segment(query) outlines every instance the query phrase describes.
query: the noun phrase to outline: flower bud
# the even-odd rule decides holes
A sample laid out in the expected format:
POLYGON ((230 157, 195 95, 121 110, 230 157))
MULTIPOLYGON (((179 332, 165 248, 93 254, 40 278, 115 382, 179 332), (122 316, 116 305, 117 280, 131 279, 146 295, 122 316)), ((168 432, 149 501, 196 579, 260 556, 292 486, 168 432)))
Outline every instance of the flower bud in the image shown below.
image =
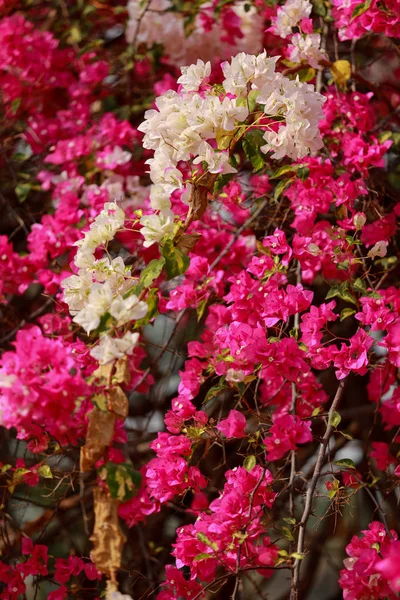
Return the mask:
POLYGON ((378 257, 382 257, 386 256, 387 252, 387 247, 388 243, 385 241, 378 241, 371 249, 368 253, 368 257, 373 258, 378 257))
POLYGON ((365 224, 367 219, 365 213, 361 212, 359 212, 354 215, 353 222, 355 227, 357 231, 361 230, 365 224))

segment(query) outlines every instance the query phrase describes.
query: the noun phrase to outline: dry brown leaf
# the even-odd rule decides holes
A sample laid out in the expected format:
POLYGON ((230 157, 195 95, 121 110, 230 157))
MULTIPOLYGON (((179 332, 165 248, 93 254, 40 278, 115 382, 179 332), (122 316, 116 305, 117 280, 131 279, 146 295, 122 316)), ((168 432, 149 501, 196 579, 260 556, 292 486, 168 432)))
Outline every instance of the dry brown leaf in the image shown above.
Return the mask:
POLYGON ((181 235, 177 241, 176 246, 186 254, 193 250, 198 240, 200 239, 201 235, 197 233, 193 233, 191 234, 185 234, 181 235))
POLYGON ((106 597, 105 595, 106 600, 110 600, 111 597, 112 599, 112 593, 114 592, 118 592, 118 586, 116 582, 114 581, 108 580, 106 584, 106 597))
POLYGON ((109 396, 109 409, 116 415, 120 418, 125 419, 128 414, 129 405, 127 396, 123 391, 120 386, 116 386, 108 390, 109 396))
POLYGON ((200 185, 194 188, 191 195, 190 202, 191 207, 193 216, 193 220, 197 220, 202 218, 206 211, 208 204, 208 187, 200 185))
POLYGON ((208 173, 201 177, 201 184, 195 184, 194 183, 189 201, 190 210, 193 216, 193 220, 201 219, 205 213, 208 205, 208 193, 212 191, 213 187, 218 175, 208 173))
POLYGON ((116 417, 114 413, 108 412, 104 412, 95 407, 89 416, 89 422, 86 443, 81 449, 80 464, 80 468, 82 472, 90 471, 94 463, 101 458, 102 458, 106 449, 110 444, 112 439, 116 417))
POLYGON ((112 362, 105 365, 100 366, 93 372, 93 376, 97 379, 104 385, 108 386, 111 380, 111 375, 114 368, 114 363, 112 362))
POLYGON ((122 550, 126 539, 120 528, 118 518, 118 509, 119 501, 113 498, 104 490, 100 488, 96 488, 94 492, 94 503, 95 522, 93 534, 90 539, 94 546, 91 553, 91 557, 97 569, 108 577, 115 583, 116 579, 116 573, 120 567, 121 563, 122 550))
POLYGON ((130 373, 128 363, 128 357, 124 356, 115 363, 115 372, 112 378, 112 382, 119 383, 129 383, 130 379, 130 373))

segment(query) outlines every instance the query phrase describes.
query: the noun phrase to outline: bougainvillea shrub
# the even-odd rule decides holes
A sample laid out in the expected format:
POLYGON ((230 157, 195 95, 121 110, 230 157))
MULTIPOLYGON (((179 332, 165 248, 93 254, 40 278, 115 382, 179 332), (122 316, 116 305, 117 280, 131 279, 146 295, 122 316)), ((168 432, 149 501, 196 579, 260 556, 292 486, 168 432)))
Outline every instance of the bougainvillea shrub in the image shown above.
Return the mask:
POLYGON ((0 426, 0 598, 4 600, 127 599, 391 600, 400 597, 400 279, 398 222, 400 218, 400 1, 242 0, 90 0, 0 0, 1 219, 0 252, 0 426))

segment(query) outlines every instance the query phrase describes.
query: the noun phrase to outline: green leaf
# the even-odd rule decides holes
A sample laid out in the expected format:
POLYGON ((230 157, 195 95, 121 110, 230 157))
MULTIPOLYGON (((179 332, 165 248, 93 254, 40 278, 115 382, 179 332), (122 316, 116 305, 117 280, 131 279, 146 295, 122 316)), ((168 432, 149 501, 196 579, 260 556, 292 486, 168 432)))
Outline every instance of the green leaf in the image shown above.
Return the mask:
POLYGON ((150 287, 154 280, 158 278, 162 272, 166 261, 164 257, 159 258, 151 260, 149 264, 143 269, 140 275, 139 281, 139 285, 141 285, 145 288, 150 287))
POLYGON ((190 260, 182 251, 175 247, 172 240, 166 240, 162 248, 162 253, 165 260, 165 269, 168 280, 172 279, 185 273, 189 266, 190 260))
POLYGON ((47 465, 43 465, 38 468, 38 472, 40 475, 41 476, 45 478, 52 479, 53 477, 53 475, 49 466, 47 465))
POLYGON ((103 393, 98 393, 100 394, 95 394, 91 399, 93 403, 97 408, 103 412, 108 412, 108 400, 107 396, 103 393))
POLYGON ((13 483, 16 484, 21 482, 23 478, 23 476, 31 472, 30 469, 20 468, 18 468, 14 471, 13 476, 13 483))
POLYGON ((288 528, 284 526, 282 526, 282 532, 286 539, 287 539, 290 541, 294 541, 294 537, 292 531, 288 528))
POLYGON ((197 539, 215 551, 218 551, 218 545, 214 542, 209 539, 203 532, 198 532, 197 535, 197 539))
POLYGON ((345 261, 337 263, 337 265, 336 266, 338 270, 344 270, 348 271, 349 269, 349 262, 350 261, 346 260, 345 261))
POLYGON ((339 460, 334 462, 335 465, 339 467, 356 470, 356 467, 354 463, 351 459, 344 458, 344 459, 339 460))
POLYGON ((340 314, 340 321, 342 321, 347 318, 351 316, 356 313, 356 310, 350 308, 346 308, 342 310, 340 314))
POLYGON ((299 80, 302 82, 308 82, 314 79, 316 75, 316 71, 313 67, 310 67, 302 69, 298 72, 299 80))
POLYGON ((283 518, 283 522, 284 521, 289 524, 291 525, 295 525, 296 523, 296 519, 291 517, 286 517, 288 518, 283 518))
POLYGON ((226 385, 225 384, 225 377, 223 376, 218 383, 210 388, 207 393, 203 402, 203 405, 207 403, 222 392, 227 389, 226 385))
POLYGON ((285 175, 289 173, 294 173, 295 171, 294 165, 283 165, 274 172, 269 178, 270 179, 275 179, 279 178, 283 175, 285 175))
POLYGON ((257 99, 261 92, 260 90, 251 90, 248 95, 247 98, 247 102, 249 113, 251 113, 255 111, 257 104, 257 99))
POLYGON ((136 321, 134 329, 138 329, 148 324, 151 320, 157 316, 158 312, 158 301, 159 303, 158 290, 153 288, 147 296, 145 300, 148 306, 148 310, 146 314, 143 318, 136 321))
POLYGON ((254 455, 250 455, 246 457, 243 463, 244 468, 248 471, 251 471, 256 465, 256 458, 254 455))
POLYGON ((31 184, 29 183, 19 183, 15 188, 15 192, 17 196, 19 202, 22 203, 26 200, 31 190, 31 184))
POLYGON ((350 290, 344 289, 340 291, 339 297, 348 302, 356 305, 357 304, 356 300, 349 291, 350 290))
POLYGON ((265 159, 263 155, 260 150, 260 147, 263 145, 264 141, 259 131, 248 131, 242 140, 242 147, 245 154, 247 158, 251 163, 255 171, 259 171, 261 169, 265 166, 265 159))
POLYGON ((302 180, 300 181, 305 181, 308 177, 310 173, 310 169, 306 166, 299 166, 297 173, 298 173, 298 177, 302 180))
POLYGON ((327 14, 327 8, 326 3, 322 0, 312 0, 313 7, 313 11, 318 15, 324 18, 327 14))
POLYGON ((207 305, 208 299, 208 297, 206 297, 198 303, 196 309, 198 323, 202 318, 207 305))
POLYGON ((333 285, 326 295, 325 299, 327 300, 335 297, 339 296, 340 292, 340 287, 337 285, 334 286, 333 285))
POLYGON ((149 264, 143 269, 138 280, 137 280, 135 285, 125 292, 123 296, 124 299, 129 297, 133 295, 139 296, 143 289, 150 287, 155 280, 160 276, 165 265, 165 261, 164 256, 160 258, 151 260, 149 264))
POLYGON ((367 290, 366 286, 364 282, 361 278, 357 278, 353 283, 352 286, 354 290, 360 293, 364 294, 367 290))
POLYGON ((216 136, 217 146, 219 150, 223 150, 228 149, 233 138, 234 132, 230 131, 227 131, 221 128, 218 128, 216 132, 216 136))
POLYGON ((23 98, 19 97, 15 99, 14 99, 11 104, 11 111, 14 116, 17 112, 21 104, 22 99, 23 98))
MULTIPOLYGON (((232 180, 235 174, 236 173, 229 173, 227 174, 219 175, 214 185, 213 192, 216 195, 228 184, 230 180, 232 180)), ((232 157, 231 155, 231 163, 232 161, 233 155, 232 157)))
POLYGON ((197 561, 206 560, 212 558, 212 555, 205 553, 199 553, 199 554, 195 556, 193 560, 197 562, 197 561))
POLYGON ((329 422, 329 423, 333 428, 337 428, 341 421, 341 417, 339 413, 335 411, 334 411, 330 417, 329 422))
POLYGON ((96 337, 101 333, 108 330, 109 328, 109 323, 107 323, 111 320, 111 316, 109 312, 106 312, 105 314, 101 316, 99 325, 96 330, 91 333, 92 337, 96 337))
POLYGON ((280 181, 275 188, 274 193, 274 199, 276 202, 286 188, 290 186, 293 182, 295 178, 296 177, 291 177, 291 178, 283 180, 280 181))
POLYGON ((366 0, 366 1, 359 4, 354 8, 351 18, 351 20, 359 16, 367 11, 371 5, 372 0, 366 0))
POLYGON ((325 299, 335 298, 333 297, 339 297, 345 301, 356 305, 357 304, 356 300, 348 289, 347 286, 347 281, 345 283, 338 285, 332 287, 328 292, 325 299))
POLYGON ((111 496, 123 502, 125 502, 135 495, 141 483, 141 477, 140 473, 134 470, 132 464, 126 463, 116 464, 112 462, 108 462, 103 467, 106 471, 106 480, 111 496))

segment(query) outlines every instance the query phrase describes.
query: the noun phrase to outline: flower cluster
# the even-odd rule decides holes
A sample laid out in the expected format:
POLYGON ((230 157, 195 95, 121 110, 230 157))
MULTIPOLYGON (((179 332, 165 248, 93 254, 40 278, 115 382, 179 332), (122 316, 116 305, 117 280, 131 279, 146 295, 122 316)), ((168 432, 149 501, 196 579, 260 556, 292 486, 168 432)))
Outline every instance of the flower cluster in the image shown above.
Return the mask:
POLYGON ((16 427, 18 439, 32 440, 32 449, 41 450, 45 449, 52 438, 62 445, 76 442, 77 437, 84 435, 84 424, 82 420, 90 390, 75 358, 73 348, 61 338, 55 339, 44 336, 40 328, 33 326, 19 331, 14 344, 15 350, 4 353, 1 360, 0 373, 0 385, 2 392, 0 396, 1 416, 2 423, 8 428, 16 427))
POLYGON ((400 38, 400 26, 398 18, 399 5, 398 0, 388 0, 383 8, 377 0, 373 0, 364 5, 356 0, 349 2, 343 2, 343 0, 333 0, 333 16, 335 19, 338 30, 339 40, 357 39, 369 33, 383 34, 389 37, 400 38))
POLYGON ((237 568, 253 567, 261 569, 265 573, 264 569, 273 565, 278 555, 278 550, 264 534, 261 518, 265 509, 272 506, 275 496, 271 489, 272 477, 268 470, 255 466, 250 472, 242 467, 226 472, 226 483, 220 496, 209 504, 210 514, 202 513, 197 519, 194 525, 188 525, 179 529, 173 553, 178 568, 185 566, 190 567, 192 579, 198 578, 206 582, 213 579, 217 565, 222 565, 229 572, 234 573, 237 568))
MULTIPOLYGON (((116 233, 123 225, 125 218, 124 211, 114 203, 106 203, 103 210, 91 224, 83 239, 76 242, 78 249, 74 261, 75 266, 79 268, 77 275, 73 275, 63 280, 61 284, 64 289, 64 300, 68 305, 75 323, 79 324, 88 333, 98 328, 104 315, 109 314, 113 319, 116 327, 124 325, 131 321, 143 318, 147 314, 148 306, 135 295, 129 293, 132 286, 132 278, 121 257, 95 259, 95 251, 102 247, 106 253, 107 243, 113 239, 116 233)), ((126 332, 122 338, 113 338, 107 334, 102 337, 99 345, 91 350, 91 355, 102 364, 106 364, 127 354, 131 354, 138 340, 139 333, 126 332)))
POLYGON ((356 535, 346 549, 349 558, 344 561, 345 569, 341 571, 339 582, 343 590, 345 600, 357 600, 365 595, 374 600, 386 597, 390 600, 395 599, 400 588, 400 582, 398 576, 398 566, 396 562, 399 550, 399 543, 395 532, 386 532, 382 523, 375 521, 369 525, 368 530, 362 531, 363 536, 360 540, 356 535))
MULTIPOLYGON (((6 586, 2 593, 2 598, 9 600, 16 600, 27 591, 26 580, 29 576, 38 577, 48 576, 49 572, 49 568, 48 563, 50 558, 47 546, 40 544, 34 544, 31 538, 23 536, 21 544, 22 561, 17 563, 11 567, 0 562, 1 581, 6 586)), ((48 595, 49 600, 64 600, 68 597, 69 589, 65 584, 68 583, 75 587, 77 579, 81 574, 91 582, 101 579, 101 575, 92 562, 88 562, 76 556, 69 556, 68 559, 56 558, 54 564, 54 568, 53 581, 60 584, 57 590, 50 592, 48 595)))
POLYGON ((174 230, 174 217, 171 211, 170 195, 179 189, 183 201, 191 202, 193 184, 201 184, 204 173, 196 179, 196 170, 185 180, 178 164, 183 162, 195 165, 205 164, 206 172, 217 175, 233 173, 237 171, 230 163, 230 150, 215 148, 222 130, 231 139, 229 145, 233 148, 239 124, 245 122, 249 115, 249 94, 254 96, 263 109, 258 119, 266 129, 263 137, 266 143, 260 150, 266 153, 273 152, 272 157, 278 159, 286 155, 292 158, 301 158, 310 152, 318 150, 322 143, 319 136, 318 123, 322 116, 323 97, 314 91, 313 86, 294 80, 290 80, 275 70, 276 58, 268 58, 265 52, 259 55, 239 54, 229 62, 222 63, 224 78, 222 85, 224 92, 219 94, 205 84, 211 71, 211 64, 198 60, 196 65, 182 68, 182 75, 178 80, 182 87, 180 93, 170 90, 156 100, 156 109, 145 112, 145 121, 139 128, 145 135, 143 141, 143 147, 154 150, 154 158, 148 160, 153 185, 150 194, 151 207, 159 214, 141 217, 146 246, 159 242, 174 230))
POLYGON ((182 13, 174 10, 173 0, 151 0, 147 7, 142 5, 140 0, 129 0, 127 6, 129 17, 125 33, 128 44, 142 44, 150 48, 154 44, 163 44, 168 63, 178 66, 196 61, 199 57, 204 60, 213 60, 217 57, 223 59, 239 51, 248 52, 258 52, 262 47, 263 22, 259 15, 256 7, 241 0, 236 0, 223 6, 218 18, 215 16, 212 3, 203 3, 188 27, 182 13), (189 26, 190 35, 186 35, 189 26))
MULTIPOLYGON (((351 511, 340 506, 363 501, 359 514, 361 534, 351 539, 339 581, 346 600, 396 598, 400 591, 398 535, 385 524, 396 525, 396 489, 399 485, 400 339, 398 156, 399 59, 392 38, 399 37, 398 0, 320 3, 290 0, 273 5, 262 0, 187 2, 172 0, 76 3, 51 6, 0 0, 0 80, 5 118, 0 166, 5 212, 0 239, 1 339, 5 346, 0 362, 0 415, 5 428, 0 469, 2 498, 1 598, 15 600, 33 584, 52 600, 87 594, 112 600, 131 598, 115 589, 130 591, 135 572, 135 595, 145 598, 157 589, 159 600, 202 597, 220 588, 254 586, 280 568, 292 573, 292 595, 310 544, 326 542, 310 536, 310 515, 334 513, 345 536, 351 511), (93 471, 94 519, 90 562, 76 555, 75 534, 61 512, 83 510, 85 525, 93 523, 88 482, 78 471, 93 471), (37 520, 20 519, 15 488, 24 485, 24 501, 39 505, 40 487, 46 486, 45 505, 37 520), (122 551, 127 536, 138 536, 143 552, 122 551), (62 524, 53 540, 53 523, 40 530, 52 513, 62 524), (51 557, 53 547, 67 549, 62 558, 51 557), (131 529, 121 533, 118 515, 131 529), (336 477, 320 484, 328 469, 336 477)), ((332 536, 328 521, 322 535, 332 536)), ((323 572, 325 551, 317 570, 323 572)))

